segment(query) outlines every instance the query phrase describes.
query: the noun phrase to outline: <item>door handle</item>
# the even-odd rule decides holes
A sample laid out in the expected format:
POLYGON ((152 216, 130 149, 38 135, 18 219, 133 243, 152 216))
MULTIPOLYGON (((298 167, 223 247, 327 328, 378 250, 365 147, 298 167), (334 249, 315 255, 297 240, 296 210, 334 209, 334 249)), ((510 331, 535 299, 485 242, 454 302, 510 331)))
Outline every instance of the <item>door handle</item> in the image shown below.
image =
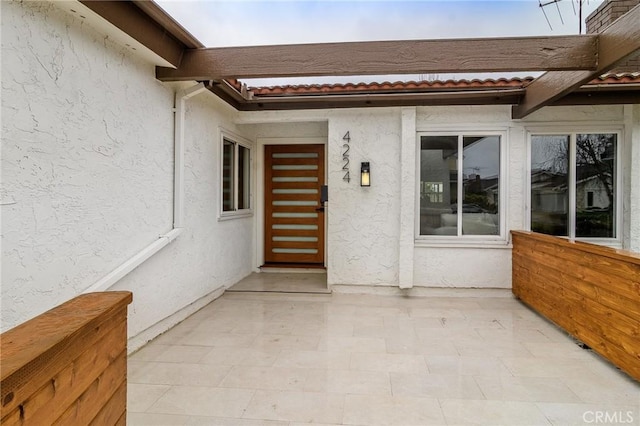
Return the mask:
POLYGON ((319 207, 315 209, 318 212, 323 212, 325 211, 325 207, 323 206, 321 207, 319 207))

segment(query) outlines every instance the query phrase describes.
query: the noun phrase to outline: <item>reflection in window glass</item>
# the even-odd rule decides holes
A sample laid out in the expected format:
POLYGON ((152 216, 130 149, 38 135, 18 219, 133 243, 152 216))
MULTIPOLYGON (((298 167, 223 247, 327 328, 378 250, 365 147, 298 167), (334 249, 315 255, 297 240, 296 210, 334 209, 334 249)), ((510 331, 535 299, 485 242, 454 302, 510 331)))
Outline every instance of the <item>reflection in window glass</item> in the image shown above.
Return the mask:
POLYGON ((490 136, 470 137, 464 136, 463 141, 463 196, 462 219, 462 235, 499 235, 500 231, 499 222, 499 182, 500 160, 500 136, 490 136))
POLYGON ((569 196, 568 192, 569 184, 569 143, 570 139, 568 135, 545 135, 541 136, 532 136, 531 145, 531 231, 560 236, 568 236, 569 212, 569 196))
POLYGON ((239 144, 238 149, 238 209, 250 209, 249 201, 250 189, 249 191, 250 174, 249 149, 239 144))
POLYGON ((224 138, 223 143, 223 158, 222 189, 222 195, 223 211, 230 211, 234 210, 233 190, 234 184, 234 171, 233 167, 234 161, 234 143, 224 138))
POLYGON ((575 184, 576 208, 576 222, 575 237, 597 237, 611 238, 615 236, 616 175, 616 149, 617 139, 615 134, 577 134, 576 139, 576 180, 575 184))
POLYGON ((420 165, 420 235, 457 235, 457 215, 451 208, 457 204, 458 156, 458 136, 421 136, 420 165))

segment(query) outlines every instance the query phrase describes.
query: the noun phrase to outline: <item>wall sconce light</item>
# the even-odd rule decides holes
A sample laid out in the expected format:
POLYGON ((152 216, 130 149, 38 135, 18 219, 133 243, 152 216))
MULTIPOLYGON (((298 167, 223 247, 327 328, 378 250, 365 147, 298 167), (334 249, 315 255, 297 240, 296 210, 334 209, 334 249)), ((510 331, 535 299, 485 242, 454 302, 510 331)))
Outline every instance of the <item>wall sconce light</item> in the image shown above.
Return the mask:
POLYGON ((368 162, 362 162, 361 165, 361 176, 360 183, 361 187, 370 187, 370 163, 368 162))

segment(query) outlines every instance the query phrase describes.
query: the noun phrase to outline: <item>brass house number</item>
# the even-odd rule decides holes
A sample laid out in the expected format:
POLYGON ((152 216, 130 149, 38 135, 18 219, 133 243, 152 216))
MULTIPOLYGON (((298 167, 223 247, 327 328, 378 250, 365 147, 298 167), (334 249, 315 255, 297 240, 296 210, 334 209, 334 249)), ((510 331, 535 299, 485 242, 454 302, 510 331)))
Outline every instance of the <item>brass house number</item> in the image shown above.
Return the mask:
POLYGON ((350 181, 349 162, 350 138, 350 134, 348 130, 343 137, 344 144, 343 142, 343 147, 344 151, 342 154, 343 165, 342 169, 345 173, 343 177, 343 180, 349 183, 350 181))

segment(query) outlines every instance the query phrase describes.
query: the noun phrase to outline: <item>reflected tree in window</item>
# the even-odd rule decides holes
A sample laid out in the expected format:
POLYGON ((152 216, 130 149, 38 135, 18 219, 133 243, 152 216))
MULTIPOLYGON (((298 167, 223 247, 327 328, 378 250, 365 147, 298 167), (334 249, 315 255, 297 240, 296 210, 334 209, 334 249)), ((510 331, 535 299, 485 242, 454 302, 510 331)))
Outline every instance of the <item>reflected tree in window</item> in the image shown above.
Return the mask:
POLYGON ((576 140, 576 237, 615 237, 615 200, 616 134, 577 134, 576 140))

